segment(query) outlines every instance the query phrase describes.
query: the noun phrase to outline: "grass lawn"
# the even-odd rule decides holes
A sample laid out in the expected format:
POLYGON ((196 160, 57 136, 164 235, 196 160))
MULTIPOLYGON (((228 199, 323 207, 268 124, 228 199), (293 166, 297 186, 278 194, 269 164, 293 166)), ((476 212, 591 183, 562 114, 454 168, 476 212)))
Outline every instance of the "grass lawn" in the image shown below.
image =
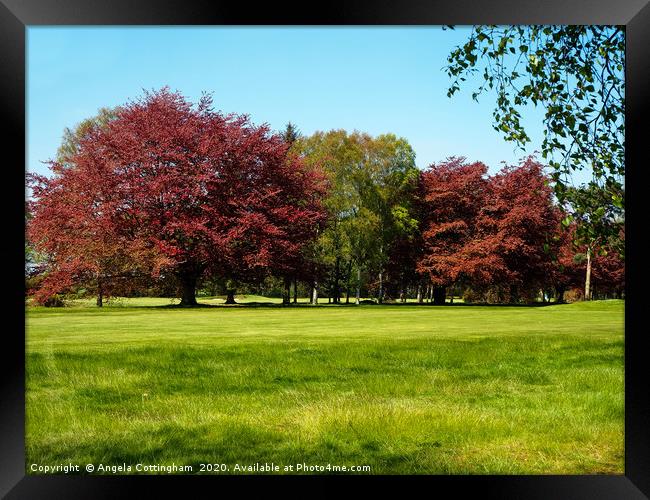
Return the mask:
POLYGON ((608 301, 539 307, 424 306, 222 307, 187 309, 164 307, 171 299, 119 300, 113 307, 27 308, 27 386, 26 451, 28 464, 76 464, 163 464, 192 465, 196 473, 200 463, 226 464, 233 474, 235 464, 369 465, 373 474, 579 474, 624 472, 624 302, 608 301))

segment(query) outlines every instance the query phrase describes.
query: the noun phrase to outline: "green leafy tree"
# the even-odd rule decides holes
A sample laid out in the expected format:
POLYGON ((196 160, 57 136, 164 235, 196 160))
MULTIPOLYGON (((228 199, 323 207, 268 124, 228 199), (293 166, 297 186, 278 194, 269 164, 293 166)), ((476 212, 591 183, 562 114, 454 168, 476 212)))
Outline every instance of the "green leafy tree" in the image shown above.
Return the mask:
POLYGON ((576 244, 584 247, 585 277, 585 300, 591 300, 592 294, 592 287, 591 280, 593 261, 598 255, 607 252, 606 248, 617 252, 622 259, 624 255, 625 241, 623 235, 625 220, 623 210, 616 203, 612 203, 612 199, 619 200, 624 196, 622 188, 615 184, 602 187, 595 183, 591 183, 584 186, 568 188, 567 196, 570 201, 567 208, 568 216, 562 221, 567 228, 574 220, 576 224, 574 239, 576 244))
POLYGON ((67 166, 71 166, 70 159, 79 152, 80 141, 96 127, 103 127, 113 120, 117 117, 120 109, 119 107, 113 108, 102 107, 98 110, 97 114, 81 121, 74 128, 65 127, 64 130, 61 144, 58 148, 56 158, 58 163, 67 166))
POLYGON ((616 200, 623 199, 624 193, 619 185, 613 184, 602 187, 595 183, 590 183, 585 186, 568 188, 567 196, 570 201, 566 210, 569 215, 563 220, 563 225, 569 227, 574 220, 576 224, 574 240, 576 244, 584 247, 584 260, 586 264, 584 287, 584 294, 585 300, 590 300, 592 296, 592 286, 591 282, 593 259, 609 249, 618 253, 622 258, 624 251, 624 213, 618 203, 612 203, 612 199, 616 200))
POLYGON ((377 254, 376 235, 378 234, 380 225, 379 217, 365 206, 360 206, 355 208, 354 214, 355 216, 347 221, 348 236, 350 240, 351 252, 352 258, 351 262, 355 276, 354 280, 355 290, 355 303, 359 305, 361 296, 362 280, 362 276, 368 269, 369 264, 377 260, 377 254))
MULTIPOLYGON (((343 130, 334 130, 327 132, 317 132, 309 137, 301 138, 295 145, 307 164, 315 168, 322 168, 326 175, 329 185, 329 193, 324 201, 329 220, 327 228, 321 233, 315 248, 315 258, 330 271, 329 291, 335 302, 339 302, 342 269, 348 268, 347 264, 352 258, 347 221, 354 216, 354 207, 359 205, 358 193, 353 184, 353 169, 361 162, 363 154, 358 137, 350 136, 343 130)), ((313 285, 312 297, 315 303, 317 300, 318 282, 313 285)))
MULTIPOLYGON (((493 127, 506 139, 522 147, 531 140, 522 123, 522 115, 529 104, 544 107, 544 137, 541 147, 542 155, 553 169, 555 193, 561 202, 573 193, 568 190, 572 171, 592 169, 594 184, 614 186, 621 192, 624 177, 625 37, 623 26, 475 26, 465 44, 454 49, 449 55, 446 70, 452 81, 447 95, 454 96, 470 75, 482 75, 482 82, 471 94, 476 101, 484 93, 493 92, 496 98, 493 127)), ((624 205, 624 199, 615 202, 619 208, 624 205)))
POLYGON ((357 303, 359 301, 362 274, 366 271, 372 271, 378 276, 379 290, 377 296, 381 302, 383 295, 383 274, 392 243, 400 232, 407 230, 415 224, 409 203, 411 190, 415 188, 418 170, 415 166, 415 154, 407 141, 392 134, 386 134, 375 137, 359 132, 348 133, 343 130, 334 130, 327 132, 318 132, 309 137, 301 139, 297 145, 307 164, 318 165, 325 171, 329 181, 330 191, 324 203, 330 215, 329 225, 319 238, 321 261, 330 271, 330 294, 337 303, 341 294, 341 281, 347 284, 349 300, 349 285, 356 270, 357 303))
POLYGON ((416 189, 419 171, 415 166, 415 153, 407 141, 392 134, 385 134, 377 137, 370 146, 366 163, 363 170, 366 182, 362 184, 364 188, 362 197, 366 205, 376 216, 378 220, 376 265, 378 273, 378 300, 382 303, 384 296, 384 271, 389 259, 393 245, 402 235, 414 232, 417 228, 417 220, 413 217, 412 195, 416 189))

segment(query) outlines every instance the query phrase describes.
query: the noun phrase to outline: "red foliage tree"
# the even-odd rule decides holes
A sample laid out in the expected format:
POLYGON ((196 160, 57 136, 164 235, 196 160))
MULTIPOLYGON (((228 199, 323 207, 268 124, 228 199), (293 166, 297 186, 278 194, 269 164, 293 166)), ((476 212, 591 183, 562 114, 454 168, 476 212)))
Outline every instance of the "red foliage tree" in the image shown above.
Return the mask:
POLYGON ((416 233, 411 235, 403 235, 395 239, 392 244, 390 249, 389 258, 385 266, 384 290, 385 298, 399 300, 405 303, 407 296, 407 291, 413 284, 420 285, 421 275, 417 270, 418 259, 421 253, 422 241, 420 234, 416 233))
MULTIPOLYGON (((620 253, 625 244, 625 232, 623 227, 617 236, 611 236, 601 244, 591 248, 592 256, 591 282, 592 296, 621 298, 625 288, 625 263, 624 258, 620 253)), ((587 265, 586 255, 588 248, 585 244, 574 245, 574 259, 577 263, 579 278, 575 284, 576 287, 582 288, 587 265)), ((580 293, 584 298, 584 293, 581 288, 580 293)))
MULTIPOLYGON (((556 301, 560 303, 564 302, 564 293, 572 288, 580 286, 584 277, 584 270, 585 264, 577 258, 578 250, 574 242, 576 229, 575 222, 566 228, 558 228, 555 236, 557 243, 555 246, 556 252, 552 261, 550 270, 548 276, 548 284, 554 288, 556 296, 556 301)), ((562 218, 566 215, 562 212, 558 212, 558 218, 562 218)))
POLYGON ((479 215, 477 223, 478 233, 482 236, 471 244, 476 251, 488 256, 492 255, 491 264, 492 284, 500 286, 508 300, 517 301, 521 298, 533 299, 531 294, 537 294, 548 281, 548 276, 551 271, 552 257, 557 251, 558 241, 555 237, 560 227, 560 213, 553 204, 552 191, 548 177, 544 174, 542 165, 529 156, 520 166, 506 167, 490 179, 488 195, 479 215))
MULTIPOLYGON (((573 289, 575 296, 584 298, 584 280, 587 264, 587 245, 575 242, 580 241, 576 236, 576 222, 569 225, 565 230, 558 231, 558 238, 560 242, 557 258, 553 263, 551 278, 552 284, 556 291, 558 302, 563 302, 564 292, 573 289)), ((621 231, 616 241, 607 243, 592 248, 592 274, 591 279, 594 293, 602 297, 612 296, 620 298, 625 290, 625 263, 617 247, 624 244, 624 231, 621 231)))
POLYGON ((444 288, 458 282, 464 282, 478 289, 497 288, 504 300, 518 300, 523 292, 538 292, 544 285, 551 270, 552 254, 558 242, 553 238, 559 227, 559 213, 553 204, 551 188, 540 164, 529 157, 518 167, 507 167, 492 177, 486 177, 487 167, 481 163, 467 164, 463 158, 453 158, 446 162, 433 166, 422 174, 422 212, 424 249, 417 270, 428 274, 438 289, 438 297, 434 296, 434 303, 444 303, 444 288))
POLYGON ((621 298, 625 288, 625 265, 624 260, 617 251, 611 248, 604 248, 605 252, 599 253, 594 257, 592 283, 595 294, 602 296, 613 296, 617 298, 621 298))
POLYGON ((210 97, 205 96, 194 107, 179 94, 163 89, 123 106, 115 119, 103 127, 93 127, 80 142, 79 151, 70 158, 72 169, 52 164, 52 179, 34 178, 33 218, 28 229, 30 239, 38 250, 49 255, 56 271, 45 280, 48 293, 69 286, 89 264, 104 255, 123 266, 134 266, 152 273, 172 272, 182 285, 181 304, 194 305, 197 281, 207 274, 239 279, 266 273, 275 266, 284 267, 297 260, 303 245, 314 237, 316 227, 323 222, 324 214, 319 202, 323 189, 322 178, 316 171, 305 169, 299 158, 287 154, 287 145, 280 136, 271 134, 268 126, 253 126, 246 116, 224 115, 213 111, 210 97))
POLYGON ((103 298, 113 294, 114 290, 150 274, 162 258, 149 243, 133 236, 135 228, 130 219, 122 217, 122 201, 119 197, 116 179, 99 170, 70 168, 55 163, 52 167, 53 178, 30 174, 29 181, 32 192, 32 199, 28 205, 32 215, 27 225, 27 238, 44 260, 38 266, 44 278, 35 292, 35 299, 40 303, 47 303, 50 298, 77 285, 94 290, 97 295, 97 305, 102 306, 103 298))
POLYGON ((485 259, 491 257, 480 252, 472 251, 472 244, 478 237, 476 222, 485 200, 487 185, 486 175, 488 167, 479 162, 468 164, 463 157, 453 157, 444 162, 430 166, 428 170, 422 173, 420 181, 420 206, 423 247, 422 256, 417 265, 417 269, 420 273, 427 274, 435 287, 433 303, 440 304, 445 302, 445 288, 462 278, 475 279, 486 269, 485 259))

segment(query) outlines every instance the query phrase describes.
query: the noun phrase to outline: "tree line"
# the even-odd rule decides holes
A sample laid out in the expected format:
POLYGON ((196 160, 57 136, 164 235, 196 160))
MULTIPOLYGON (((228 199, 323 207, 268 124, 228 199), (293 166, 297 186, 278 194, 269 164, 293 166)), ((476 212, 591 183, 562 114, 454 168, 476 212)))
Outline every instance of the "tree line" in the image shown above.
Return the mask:
POLYGON ((403 137, 334 130, 303 137, 291 123, 282 133, 273 133, 267 125, 255 126, 247 116, 215 112, 210 96, 204 95, 195 106, 178 93, 163 88, 113 110, 106 109, 66 133, 56 159, 50 162, 51 176, 28 174, 27 231, 28 290, 39 304, 55 304, 62 295, 81 291, 94 294, 100 307, 107 296, 149 293, 177 294, 183 305, 195 305, 197 289, 205 288, 225 294, 232 304, 238 291, 258 289, 264 284, 281 288, 284 304, 296 300, 299 290, 313 302, 404 301, 408 298, 442 305, 447 297, 462 296, 466 301, 516 303, 551 298, 562 301, 567 291, 581 288, 586 299, 599 295, 620 296, 624 291, 623 212, 613 203, 602 203, 624 193, 595 186, 576 188, 570 204, 555 201, 552 181, 532 156, 491 176, 485 164, 454 157, 421 171, 415 164, 415 152, 403 137))

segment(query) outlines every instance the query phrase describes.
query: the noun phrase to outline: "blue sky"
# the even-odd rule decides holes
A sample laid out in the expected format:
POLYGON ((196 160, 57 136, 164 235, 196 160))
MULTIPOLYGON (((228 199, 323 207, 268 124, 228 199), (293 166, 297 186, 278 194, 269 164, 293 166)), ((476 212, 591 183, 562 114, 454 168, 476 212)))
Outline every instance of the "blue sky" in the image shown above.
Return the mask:
MULTIPOLYGON (((290 120, 305 134, 338 128, 376 134, 391 132, 406 138, 416 151, 416 164, 421 168, 455 154, 487 163, 492 173, 500 168, 502 160, 512 165, 525 154, 491 128, 494 96, 483 96, 478 104, 470 98, 476 82, 468 81, 469 87, 450 99, 446 94, 450 81, 443 69, 449 51, 466 39, 469 27, 443 31, 440 27, 323 27, 29 27, 27 31, 27 169, 46 174, 47 166, 39 163, 55 156, 64 128, 95 114, 100 107, 119 105, 142 94, 142 89, 157 89, 167 85, 195 101, 203 91, 213 92, 215 107, 225 112, 247 113, 255 123, 266 123, 278 131, 290 120)), ((542 137, 541 110, 532 109, 525 122, 532 140, 526 153, 539 149, 542 137)))

